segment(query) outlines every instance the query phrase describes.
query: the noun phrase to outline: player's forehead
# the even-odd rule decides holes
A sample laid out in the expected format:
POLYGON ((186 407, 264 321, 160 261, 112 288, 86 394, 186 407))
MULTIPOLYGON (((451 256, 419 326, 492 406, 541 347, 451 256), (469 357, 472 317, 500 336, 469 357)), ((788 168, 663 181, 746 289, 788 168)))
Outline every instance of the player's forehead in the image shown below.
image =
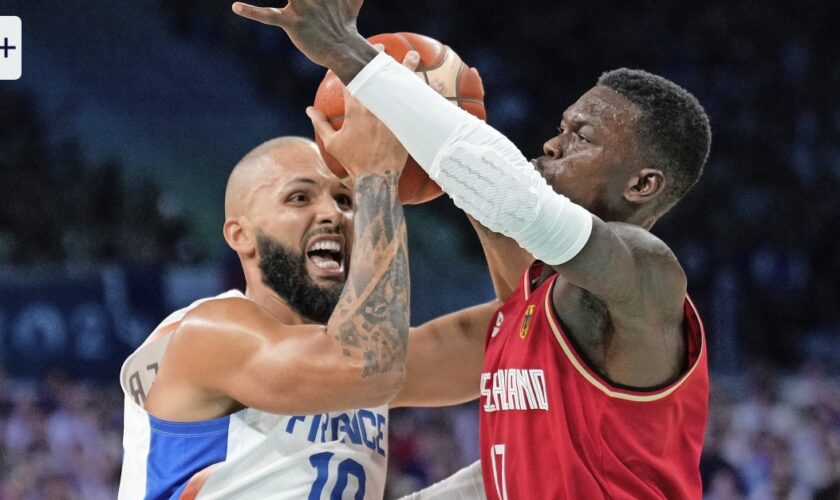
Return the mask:
POLYGON ((329 171, 318 150, 314 144, 296 144, 296 145, 276 150, 269 154, 265 159, 271 171, 275 187, 281 189, 300 184, 329 188, 340 184, 339 179, 329 171))
POLYGON ((582 95, 577 101, 563 112, 563 121, 569 124, 586 123, 598 127, 621 127, 629 125, 638 118, 638 108, 629 100, 619 93, 607 87, 601 86, 595 86, 582 95))
MULTIPOLYGON (((282 144, 251 159, 243 165, 236 184, 244 190, 243 199, 247 204, 248 210, 264 210, 276 204, 296 189, 322 192, 342 189, 340 182, 327 168, 316 146, 302 142, 295 144, 282 144)), ((233 212, 236 196, 232 196, 231 211, 233 212)))

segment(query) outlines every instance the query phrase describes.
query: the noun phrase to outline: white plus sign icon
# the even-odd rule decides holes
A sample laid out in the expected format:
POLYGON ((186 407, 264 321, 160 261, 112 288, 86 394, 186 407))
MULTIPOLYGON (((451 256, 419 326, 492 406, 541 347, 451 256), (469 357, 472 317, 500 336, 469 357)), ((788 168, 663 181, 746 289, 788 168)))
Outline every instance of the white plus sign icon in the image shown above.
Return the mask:
POLYGON ((21 18, 14 16, 0 16, 0 80, 16 80, 20 78, 22 73, 22 27, 21 18))

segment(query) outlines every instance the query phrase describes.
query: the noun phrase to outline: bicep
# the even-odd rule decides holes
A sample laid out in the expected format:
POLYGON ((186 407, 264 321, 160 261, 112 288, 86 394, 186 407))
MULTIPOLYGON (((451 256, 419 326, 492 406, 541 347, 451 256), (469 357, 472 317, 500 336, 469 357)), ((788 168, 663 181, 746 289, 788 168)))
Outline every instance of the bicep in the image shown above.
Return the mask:
POLYGON ((374 392, 364 386, 363 367, 345 360, 336 342, 328 338, 324 328, 316 326, 295 326, 284 328, 285 332, 278 332, 279 339, 268 341, 260 339, 250 348, 240 354, 239 361, 228 369, 226 375, 219 379, 220 386, 231 397, 246 406, 281 414, 302 414, 319 413, 355 407, 379 406, 372 396, 374 392))
POLYGON ((491 318, 500 305, 497 300, 455 312, 430 321, 412 330, 409 339, 406 379, 401 391, 393 401, 391 406, 443 406, 457 404, 471 400, 478 396, 480 375, 483 364, 484 341, 491 318))
POLYGON ((603 301, 612 314, 621 316, 623 312, 638 316, 641 311, 637 309, 640 303, 658 302, 670 309, 670 302, 681 306, 685 293, 685 276, 675 256, 663 242, 642 227, 623 223, 606 223, 594 216, 591 236, 581 251, 568 262, 554 266, 560 275, 574 285, 586 290, 603 301))
MULTIPOLYGON (((593 215, 593 224, 589 239, 579 253, 569 261, 554 267, 562 277, 576 286, 586 290, 607 303, 621 303, 630 299, 637 290, 639 274, 634 250, 639 244, 640 235, 630 233, 622 227, 604 222, 593 215)), ((639 227, 638 231, 645 231, 639 227)))
POLYGON ((236 322, 219 318, 204 318, 187 325, 180 341, 183 359, 189 359, 192 382, 210 393, 221 394, 246 406, 270 412, 284 414, 303 414, 320 413, 350 408, 377 406, 385 403, 394 392, 395 374, 365 374, 363 363, 346 356, 338 342, 330 338, 325 327, 318 325, 284 325, 263 313, 243 312, 236 315, 236 322))

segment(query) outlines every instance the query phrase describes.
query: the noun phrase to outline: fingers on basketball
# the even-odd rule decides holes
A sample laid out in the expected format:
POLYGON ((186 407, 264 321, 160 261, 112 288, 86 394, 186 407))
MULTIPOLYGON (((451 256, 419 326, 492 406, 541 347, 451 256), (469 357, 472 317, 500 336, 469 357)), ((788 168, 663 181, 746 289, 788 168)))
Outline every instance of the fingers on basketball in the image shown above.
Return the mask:
MULTIPOLYGON (((386 52, 411 70, 441 95, 481 119, 486 118, 483 102, 484 93, 479 74, 475 69, 467 67, 457 54, 439 41, 415 33, 385 33, 369 38, 370 43, 384 45, 386 52), (409 51, 416 51, 420 56, 418 62, 406 57, 409 51)), ((401 174, 399 187, 401 202, 409 204, 422 203, 435 198, 441 194, 441 190, 415 161, 409 158, 401 174)), ((328 72, 320 84, 313 104, 323 111, 333 129, 341 128, 345 119, 344 92, 340 81, 332 72, 328 72)), ((324 148, 320 133, 316 133, 316 141, 321 149, 329 169, 341 177, 346 174, 343 168, 324 148)))
POLYGON ((413 50, 409 50, 405 55, 403 59, 402 64, 409 69, 414 72, 417 68, 420 62, 420 55, 417 51, 413 50))
POLYGON ((333 128, 330 124, 324 113, 311 106, 306 108, 306 114, 310 119, 317 135, 324 141, 325 145, 329 145, 337 132, 333 128))

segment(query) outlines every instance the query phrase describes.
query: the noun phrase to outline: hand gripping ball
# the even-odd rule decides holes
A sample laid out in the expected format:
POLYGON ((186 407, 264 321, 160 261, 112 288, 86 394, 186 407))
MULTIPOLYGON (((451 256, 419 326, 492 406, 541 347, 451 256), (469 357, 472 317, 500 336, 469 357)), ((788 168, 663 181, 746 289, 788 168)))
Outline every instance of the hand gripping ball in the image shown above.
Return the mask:
MULTIPOLYGON (((408 51, 413 50, 419 53, 420 61, 416 71, 428 84, 437 81, 442 83, 442 95, 451 102, 482 120, 486 119, 482 81, 476 69, 468 67, 452 49, 432 38, 417 34, 403 32, 376 35, 367 39, 373 44, 383 44, 386 53, 401 62, 408 51)), ((399 192, 403 204, 421 204, 442 195, 441 189, 410 156, 400 177, 399 192)), ((316 93, 314 107, 324 113, 335 130, 340 129, 343 123, 344 114, 343 83, 331 72, 327 72, 316 93)), ((316 141, 330 170, 339 177, 346 177, 346 171, 324 148, 322 140, 316 133, 316 141)))

